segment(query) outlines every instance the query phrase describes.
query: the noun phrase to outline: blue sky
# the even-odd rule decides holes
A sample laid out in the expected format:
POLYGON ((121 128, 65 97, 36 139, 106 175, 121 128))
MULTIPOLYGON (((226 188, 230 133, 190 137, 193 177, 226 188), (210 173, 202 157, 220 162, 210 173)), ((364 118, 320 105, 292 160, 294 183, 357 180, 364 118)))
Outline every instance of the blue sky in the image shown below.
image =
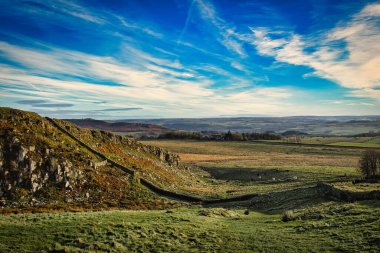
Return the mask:
POLYGON ((297 1, 272 0, 264 1, 192 0, 84 1, 50 0, 0 0, 0 105, 23 109, 61 118, 73 118, 90 117, 107 119, 126 118, 195 117, 269 115, 279 116, 294 115, 361 115, 380 114, 380 1, 301 0, 297 1))

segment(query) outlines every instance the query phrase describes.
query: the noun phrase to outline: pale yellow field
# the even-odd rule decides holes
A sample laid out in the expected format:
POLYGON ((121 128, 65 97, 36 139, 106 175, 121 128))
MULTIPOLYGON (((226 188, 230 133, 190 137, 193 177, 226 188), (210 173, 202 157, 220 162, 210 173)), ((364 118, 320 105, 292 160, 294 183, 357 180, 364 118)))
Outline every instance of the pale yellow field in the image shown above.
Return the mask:
POLYGON ((200 162, 226 162, 231 163, 236 162, 240 163, 244 162, 253 166, 287 166, 291 165, 296 166, 328 166, 351 167, 355 167, 358 163, 358 157, 332 156, 314 155, 292 154, 287 154, 274 152, 268 153, 260 152, 256 152, 251 155, 225 155, 184 153, 179 153, 182 161, 186 163, 192 163, 196 164, 200 162))

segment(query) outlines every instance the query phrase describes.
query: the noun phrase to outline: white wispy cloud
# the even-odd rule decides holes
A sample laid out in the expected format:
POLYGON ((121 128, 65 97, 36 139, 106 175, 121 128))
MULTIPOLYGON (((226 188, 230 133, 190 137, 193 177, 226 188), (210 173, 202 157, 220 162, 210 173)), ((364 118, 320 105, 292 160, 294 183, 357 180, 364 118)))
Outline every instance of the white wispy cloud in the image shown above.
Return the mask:
POLYGON ((163 34, 156 31, 150 28, 145 25, 140 24, 135 22, 127 21, 126 18, 116 15, 112 15, 115 17, 119 20, 121 24, 124 28, 138 31, 149 35, 158 38, 162 38, 163 36, 163 34))
POLYGON ((199 12, 202 19, 209 23, 215 28, 218 35, 218 41, 225 47, 229 50, 243 57, 247 57, 247 54, 244 49, 243 45, 245 42, 240 40, 239 35, 234 26, 228 23, 220 17, 212 4, 206 0, 194 0, 196 7, 199 12))
MULTIPOLYGON (((78 21, 84 22, 83 25, 93 25, 103 27, 110 34, 118 35, 122 37, 125 37, 118 32, 126 30, 134 32, 136 34, 145 34, 160 39, 164 36, 162 33, 157 31, 145 22, 140 22, 128 20, 127 18, 108 11, 103 9, 95 8, 85 5, 81 2, 64 0, 32 0, 28 1, 16 0, 5 0, 0 2, 0 8, 5 8, 9 9, 16 14, 27 18, 45 21, 39 25, 49 26, 51 24, 55 25, 57 22, 58 24, 72 28, 77 26, 78 21)), ((82 25, 80 29, 85 29, 82 25)))
POLYGON ((188 10, 187 15, 185 22, 185 23, 177 40, 177 44, 179 44, 182 40, 183 37, 187 30, 191 20, 192 16, 193 7, 196 0, 192 0, 188 10))
POLYGON ((8 8, 12 8, 18 12, 22 12, 26 14, 30 14, 52 18, 61 18, 62 15, 66 16, 70 16, 75 19, 93 23, 98 24, 104 24, 106 21, 104 17, 99 13, 89 9, 79 4, 75 1, 59 0, 38 0, 22 1, 18 0, 14 1, 9 1, 5 0, 3 3, 7 5, 8 8))
POLYGON ((110 57, 101 57, 68 50, 53 48, 44 49, 26 48, 0 42, 0 54, 5 58, 21 67, 3 64, 0 69, 0 86, 3 96, 26 99, 29 97, 64 102, 84 108, 89 107, 90 112, 93 108, 93 102, 85 101, 104 101, 104 105, 98 105, 99 109, 114 108, 119 108, 126 104, 130 107, 142 108, 157 115, 164 116, 178 116, 183 114, 191 116, 203 116, 220 115, 228 111, 232 113, 241 113, 249 111, 265 110, 266 113, 279 113, 285 110, 284 102, 292 92, 284 88, 274 88, 258 87, 241 90, 214 89, 210 87, 215 82, 199 74, 196 69, 186 69, 180 63, 154 57, 134 49, 133 53, 135 62, 140 62, 134 67, 110 57), (100 85, 99 80, 104 81, 100 85))
POLYGON ((101 24, 105 23, 105 20, 97 15, 95 15, 91 12, 82 6, 78 4, 77 5, 74 1, 60 0, 55 0, 53 1, 41 1, 41 3, 48 3, 50 7, 51 7, 58 11, 62 11, 67 14, 90 22, 101 24))
POLYGON ((380 11, 380 4, 369 4, 348 21, 342 22, 335 28, 326 32, 321 36, 317 38, 303 37, 294 33, 286 34, 281 38, 273 38, 273 33, 278 33, 278 31, 272 31, 262 28, 251 28, 253 35, 250 41, 256 48, 259 54, 273 57, 279 62, 283 62, 291 64, 308 66, 316 70, 310 74, 331 80, 346 88, 355 89, 351 94, 373 98, 380 99, 379 93, 375 88, 380 87, 380 71, 378 70, 380 65, 380 43, 375 43, 380 40, 380 28, 379 23, 380 11), (346 48, 341 48, 335 45, 341 41, 346 42, 346 48), (311 52, 306 51, 311 48, 311 52))

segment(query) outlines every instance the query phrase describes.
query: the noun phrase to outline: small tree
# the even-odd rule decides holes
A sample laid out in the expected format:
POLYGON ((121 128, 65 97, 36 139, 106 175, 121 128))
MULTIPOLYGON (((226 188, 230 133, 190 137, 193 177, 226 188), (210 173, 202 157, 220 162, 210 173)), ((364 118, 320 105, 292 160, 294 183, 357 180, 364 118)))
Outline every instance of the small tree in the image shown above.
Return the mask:
POLYGON ((362 174, 365 178, 373 178, 379 175, 380 159, 380 153, 373 150, 368 150, 364 152, 363 153, 359 161, 359 169, 362 174))
POLYGON ((224 140, 228 141, 232 140, 232 136, 233 138, 231 131, 230 130, 225 134, 224 139, 224 140))

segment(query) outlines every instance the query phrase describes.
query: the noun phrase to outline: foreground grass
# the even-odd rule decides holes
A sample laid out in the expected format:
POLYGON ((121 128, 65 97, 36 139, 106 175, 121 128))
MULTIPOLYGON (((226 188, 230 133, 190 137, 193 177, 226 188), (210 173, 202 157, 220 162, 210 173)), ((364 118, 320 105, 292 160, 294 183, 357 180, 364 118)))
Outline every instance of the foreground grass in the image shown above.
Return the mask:
POLYGON ((246 216, 243 209, 203 208, 199 207, 184 209, 175 209, 168 211, 115 211, 76 213, 23 214, 4 216, 0 216, 0 252, 41 252, 53 250, 66 250, 64 252, 86 252, 90 251, 103 252, 210 252, 218 251, 229 252, 330 252, 334 251, 347 252, 378 252, 380 237, 380 205, 379 201, 368 201, 353 204, 328 202, 304 209, 293 210, 292 221, 286 222, 281 221, 282 215, 278 213, 266 213, 252 211, 246 216))

